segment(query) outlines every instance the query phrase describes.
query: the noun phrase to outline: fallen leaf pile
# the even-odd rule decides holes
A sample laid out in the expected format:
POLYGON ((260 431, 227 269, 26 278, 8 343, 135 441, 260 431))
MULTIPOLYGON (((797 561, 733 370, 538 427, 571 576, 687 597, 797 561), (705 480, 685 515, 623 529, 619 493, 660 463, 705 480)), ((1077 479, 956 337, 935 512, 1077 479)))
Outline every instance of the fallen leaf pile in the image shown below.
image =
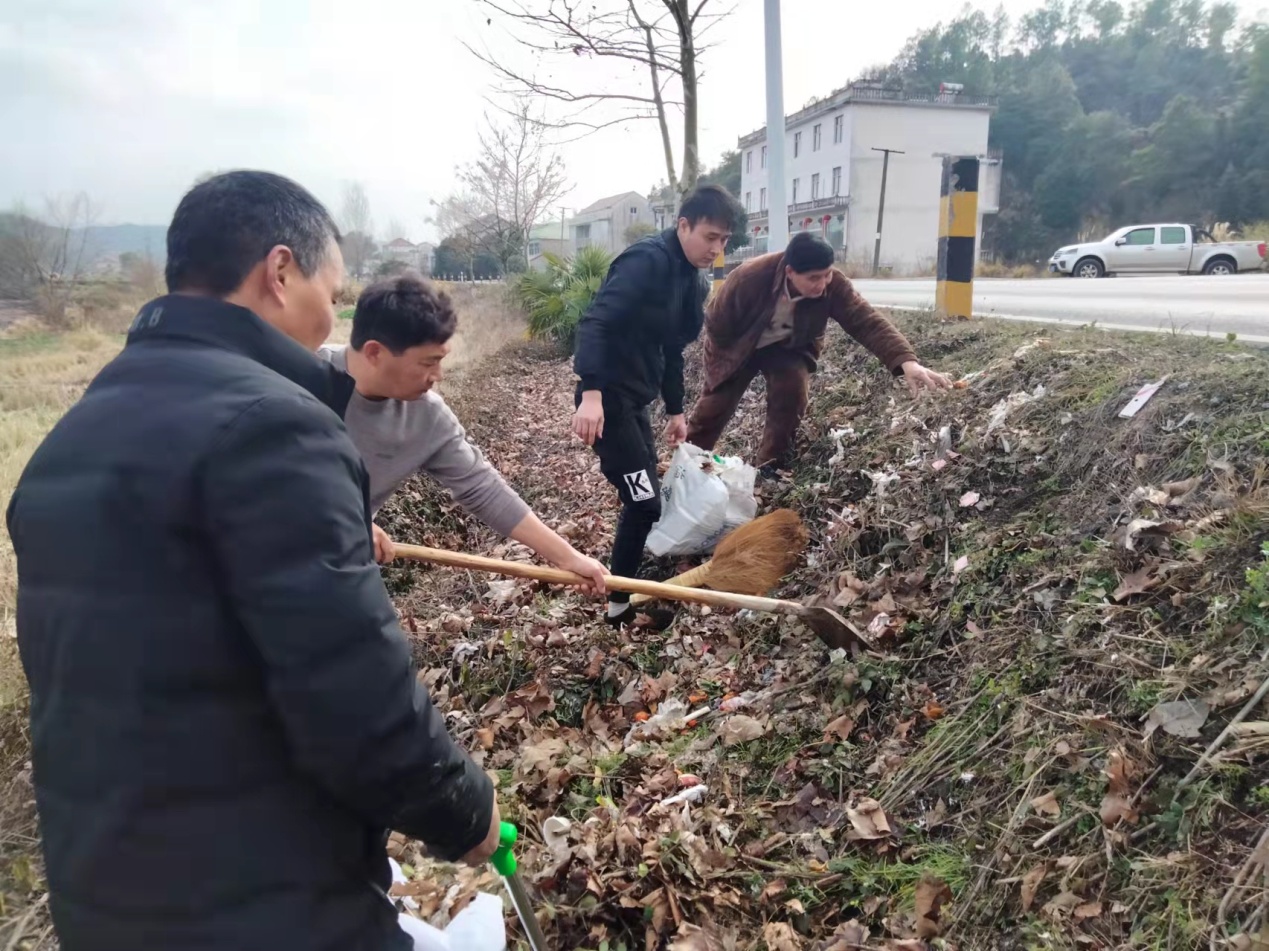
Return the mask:
MULTIPOLYGON (((1253 474, 1255 441, 1210 440, 1236 423, 1258 433, 1266 360, 1231 361, 1187 338, 1130 345, 1127 337, 1056 330, 1040 339, 1022 329, 905 321, 921 359, 966 381, 953 392, 911 400, 871 357, 831 327, 791 479, 760 487, 760 509, 794 507, 812 532, 804 560, 775 595, 831 603, 872 639, 877 651, 855 657, 829 649, 791 618, 683 606, 670 631, 614 630, 601 623, 602 604, 538 583, 404 563, 385 572, 415 649, 424 682, 457 737, 496 781, 504 815, 522 827, 521 869, 553 948, 621 951, 959 949, 1009 946, 1021 934, 1060 928, 1070 946, 1112 949, 1163 920, 1168 900, 1214 909, 1265 811, 1249 793, 1266 776, 1250 740, 1238 748, 1248 783, 1196 817, 1170 813, 1168 790, 1267 672, 1238 596, 1257 543, 1248 533, 1210 541, 1265 495, 1253 474), (1114 415, 1141 383, 1171 373, 1169 383, 1130 421, 1114 415), (1201 854, 1222 857, 1201 874, 1171 856, 1178 827, 1201 854)), ((495 357, 450 395, 472 438, 539 515, 581 551, 607 560, 617 504, 593 454, 567 433, 574 382, 567 362, 531 344, 495 357)), ((531 561, 525 548, 493 536, 430 482, 415 480, 383 511, 381 523, 398 540, 531 561)), ((442 925, 476 889, 498 890, 496 877, 430 864, 417 843, 395 842, 423 915, 442 925)), ((754 386, 718 449, 751 458, 762 426, 763 394, 754 386)), ((649 560, 648 577, 669 577, 697 561, 649 560)), ((699 387, 698 352, 688 351, 690 401, 699 387)))

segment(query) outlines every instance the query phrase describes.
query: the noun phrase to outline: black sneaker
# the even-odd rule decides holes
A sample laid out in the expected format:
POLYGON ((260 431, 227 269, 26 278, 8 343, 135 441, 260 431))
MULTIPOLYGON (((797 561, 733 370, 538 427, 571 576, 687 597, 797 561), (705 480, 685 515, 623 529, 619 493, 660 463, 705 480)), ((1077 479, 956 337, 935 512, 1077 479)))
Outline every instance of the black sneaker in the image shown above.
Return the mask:
POLYGON ((628 626, 645 628, 654 631, 662 631, 668 628, 673 622, 676 616, 676 611, 644 605, 637 606, 628 604, 625 611, 615 616, 605 614, 605 620, 610 626, 617 627, 628 626))
POLYGON ((777 481, 781 478, 777 464, 773 463, 768 463, 759 467, 757 473, 759 479, 763 481, 773 482, 777 481))

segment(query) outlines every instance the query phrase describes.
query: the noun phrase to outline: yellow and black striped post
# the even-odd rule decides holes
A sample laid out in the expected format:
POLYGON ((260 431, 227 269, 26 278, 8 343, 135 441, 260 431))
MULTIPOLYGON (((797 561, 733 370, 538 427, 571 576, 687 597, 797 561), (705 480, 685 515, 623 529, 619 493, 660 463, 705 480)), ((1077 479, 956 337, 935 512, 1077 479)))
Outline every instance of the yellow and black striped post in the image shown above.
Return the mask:
POLYGON ((711 294, 717 293, 721 287, 725 277, 726 271, 726 262, 725 253, 717 256, 714 262, 712 272, 712 287, 711 294))
POLYGON ((979 162, 977 158, 944 157, 940 195, 940 210, 937 264, 936 311, 940 315, 967 319, 972 316, 975 251, 977 238, 979 162))

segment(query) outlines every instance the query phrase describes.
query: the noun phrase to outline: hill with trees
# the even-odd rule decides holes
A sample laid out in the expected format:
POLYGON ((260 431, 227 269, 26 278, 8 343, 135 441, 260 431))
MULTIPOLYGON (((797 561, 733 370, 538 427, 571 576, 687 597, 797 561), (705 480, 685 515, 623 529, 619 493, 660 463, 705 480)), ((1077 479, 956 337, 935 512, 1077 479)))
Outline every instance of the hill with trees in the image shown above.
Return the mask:
POLYGON ((967 93, 997 96, 998 110, 992 119, 991 144, 1005 154, 1000 214, 985 223, 984 247, 1008 262, 1045 258, 1060 244, 1137 221, 1175 220, 1210 225, 1224 223, 1253 237, 1268 237, 1269 201, 1269 23, 1258 21, 1239 27, 1237 8, 1231 3, 1196 0, 1144 0, 1129 8, 1114 0, 1051 0, 1014 23, 1000 8, 994 15, 966 8, 957 18, 916 33, 892 63, 870 70, 865 78, 884 81, 912 92, 934 92, 942 82, 963 84, 967 93))

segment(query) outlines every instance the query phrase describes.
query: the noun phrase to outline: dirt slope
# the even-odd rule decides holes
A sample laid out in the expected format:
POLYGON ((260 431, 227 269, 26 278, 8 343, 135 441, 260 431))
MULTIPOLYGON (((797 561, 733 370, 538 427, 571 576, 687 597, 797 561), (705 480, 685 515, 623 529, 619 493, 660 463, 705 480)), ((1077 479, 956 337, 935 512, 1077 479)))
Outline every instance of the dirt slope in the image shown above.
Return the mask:
MULTIPOLYGON (((1179 337, 1128 336, 905 320, 923 360, 971 381, 943 399, 914 402, 836 331, 816 383, 803 454, 791 477, 762 504, 795 507, 813 532, 805 566, 789 577, 781 595, 828 597, 872 633, 877 650, 853 659, 829 652, 794 621, 687 610, 669 634, 613 634, 578 596, 446 569, 396 567, 389 574, 428 683, 456 731, 500 782, 503 807, 526 831, 522 861, 541 900, 543 924, 558 948, 789 949, 918 948, 1192 948, 1253 946, 1215 936, 1259 932, 1262 873, 1252 856, 1266 816, 1265 709, 1258 705, 1191 777, 1192 767, 1265 679, 1269 558, 1264 460, 1269 451, 1269 363, 1261 353, 1179 337), (1167 376, 1163 389, 1131 420, 1116 415, 1141 384, 1167 376), (696 782, 707 788, 693 803, 661 804, 696 782), (548 844, 539 830, 551 816, 572 822, 548 844)), ((498 356, 454 401, 475 439, 543 516, 593 554, 606 555, 615 503, 589 455, 566 435, 572 383, 566 363, 529 346, 498 356)), ((467 524, 440 492, 418 483, 387 510, 384 524, 399 538, 519 558, 528 555, 467 524)), ((488 877, 466 872, 447 895, 421 865, 412 893, 439 921, 488 877)), ((746 451, 758 434, 761 393, 752 392, 724 449, 746 451)), ((415 869, 417 850, 403 843, 397 853, 415 869)))

